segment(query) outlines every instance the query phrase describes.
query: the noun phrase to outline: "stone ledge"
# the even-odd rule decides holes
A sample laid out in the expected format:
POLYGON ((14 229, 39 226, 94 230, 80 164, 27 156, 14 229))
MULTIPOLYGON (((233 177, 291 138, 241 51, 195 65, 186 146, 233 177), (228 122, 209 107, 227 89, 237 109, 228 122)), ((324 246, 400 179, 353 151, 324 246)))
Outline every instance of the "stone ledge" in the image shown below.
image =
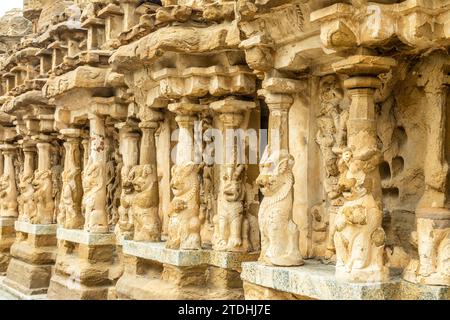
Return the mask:
POLYGON ((56 235, 57 231, 57 225, 55 224, 42 225, 40 224, 32 224, 28 222, 20 221, 15 221, 15 229, 16 231, 30 234, 39 235, 56 235))
POLYGON ((11 287, 4 284, 5 277, 0 277, 0 289, 13 297, 18 300, 47 300, 47 295, 45 294, 27 295, 11 287))
POLYGON ((0 217, 0 228, 3 227, 5 227, 14 226, 14 224, 17 220, 17 218, 9 217, 0 217))
POLYGON ((241 277, 244 282, 300 296, 323 300, 389 300, 412 299, 431 299, 435 300, 444 299, 449 299, 450 292, 448 287, 426 286, 409 283, 404 281, 399 277, 394 277, 389 282, 365 284, 340 282, 335 279, 335 268, 331 265, 324 265, 317 261, 310 260, 300 267, 278 267, 268 266, 255 262, 247 262, 242 264, 242 270, 241 277))
POLYGON ((123 240, 123 253, 129 255, 149 260, 157 261, 164 264, 168 264, 181 267, 190 266, 196 266, 204 264, 207 264, 226 269, 240 269, 243 261, 256 261, 260 253, 249 253, 227 252, 208 250, 181 250, 167 249, 165 246, 165 242, 154 243, 148 242, 139 242, 128 240, 123 240))
POLYGON ((91 233, 84 230, 71 229, 57 228, 57 239, 86 245, 98 246, 103 245, 115 245, 116 241, 114 233, 107 233, 103 234, 99 233, 91 233))

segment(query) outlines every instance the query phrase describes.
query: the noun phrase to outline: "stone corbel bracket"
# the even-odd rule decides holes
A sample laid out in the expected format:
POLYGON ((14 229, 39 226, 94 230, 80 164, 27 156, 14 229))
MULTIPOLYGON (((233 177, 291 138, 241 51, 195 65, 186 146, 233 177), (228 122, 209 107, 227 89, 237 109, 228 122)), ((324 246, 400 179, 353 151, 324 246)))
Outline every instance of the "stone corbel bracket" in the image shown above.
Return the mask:
POLYGON ((309 20, 312 6, 304 1, 291 1, 287 4, 286 1, 259 1, 256 6, 250 2, 241 5, 239 9, 250 11, 253 5, 257 10, 250 18, 245 16, 249 14, 242 11, 239 26, 246 38, 241 42, 240 47, 245 49, 248 62, 250 66, 256 70, 259 77, 262 78, 262 72, 269 70, 272 67, 279 70, 288 71, 303 72, 313 64, 315 59, 323 55, 322 44, 319 37, 320 31, 319 24, 309 20))
POLYGON ((106 98, 96 97, 91 97, 89 106, 71 110, 59 108, 55 114, 55 120, 58 124, 58 128, 75 124, 81 125, 86 123, 89 114, 94 114, 100 116, 106 116, 118 120, 123 121, 127 118, 128 112, 128 106, 120 101, 115 97, 106 98))
POLYGON ((357 7, 348 4, 340 3, 312 12, 310 17, 311 21, 320 23, 321 33, 321 40, 325 50, 340 51, 358 46, 367 47, 373 47, 387 44, 392 41, 398 40, 405 45, 417 50, 425 50, 433 46, 447 46, 450 42, 450 1, 407 0, 400 3, 392 4, 385 4, 367 3, 361 6, 357 7))
POLYGON ((156 91, 152 90, 149 94, 147 103, 152 106, 151 102, 160 97, 168 99, 178 99, 185 97, 199 98, 209 94, 213 96, 222 96, 231 94, 242 95, 250 95, 255 92, 256 86, 255 78, 250 69, 244 66, 234 66, 228 67, 213 66, 205 68, 194 67, 183 70, 172 68, 163 69, 152 73, 151 76, 159 85, 156 91))
POLYGON ((87 66, 81 66, 76 69, 60 76, 54 77, 48 80, 46 85, 44 86, 43 91, 46 98, 54 98, 75 89, 92 89, 108 87, 107 82, 107 77, 110 71, 108 69, 98 68, 87 66))

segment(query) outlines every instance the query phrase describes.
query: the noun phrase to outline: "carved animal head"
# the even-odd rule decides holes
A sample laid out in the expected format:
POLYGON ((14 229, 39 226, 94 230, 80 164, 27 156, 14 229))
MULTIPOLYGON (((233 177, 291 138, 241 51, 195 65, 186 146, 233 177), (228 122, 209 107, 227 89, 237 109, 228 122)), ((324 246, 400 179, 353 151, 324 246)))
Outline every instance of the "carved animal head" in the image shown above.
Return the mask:
POLYGON ((243 178, 244 180, 246 166, 242 164, 235 165, 230 163, 222 168, 222 177, 221 175, 222 183, 222 188, 223 194, 226 200, 230 202, 234 202, 236 201, 243 200, 244 196, 244 183, 243 178))
POLYGON ((27 190, 33 183, 34 175, 32 172, 31 174, 23 175, 22 176, 19 183, 19 188, 23 191, 27 190))
POLYGON ((52 172, 49 170, 45 170, 39 171, 39 170, 35 172, 35 174, 33 182, 33 186, 37 189, 47 189, 52 182, 52 172))
POLYGON ((148 165, 143 165, 135 166, 132 170, 134 177, 132 181, 133 187, 136 192, 141 192, 148 189, 155 183, 157 183, 157 179, 156 170, 155 166, 146 164, 148 165))
POLYGON ((286 150, 275 151, 270 154, 268 153, 268 149, 266 149, 260 163, 260 174, 256 181, 259 186, 262 193, 266 196, 270 196, 274 194, 284 185, 288 183, 292 183, 292 173, 291 173, 294 163, 294 157, 286 150))
POLYGON ((189 163, 181 165, 176 165, 172 167, 172 177, 170 185, 173 192, 175 196, 179 196, 186 193, 194 188, 198 187, 199 182, 198 179, 198 174, 200 166, 190 161, 189 163))
POLYGON ((128 167, 124 166, 121 171, 122 185, 122 191, 126 194, 131 194, 133 191, 133 182, 135 174, 135 172, 129 165, 128 167))

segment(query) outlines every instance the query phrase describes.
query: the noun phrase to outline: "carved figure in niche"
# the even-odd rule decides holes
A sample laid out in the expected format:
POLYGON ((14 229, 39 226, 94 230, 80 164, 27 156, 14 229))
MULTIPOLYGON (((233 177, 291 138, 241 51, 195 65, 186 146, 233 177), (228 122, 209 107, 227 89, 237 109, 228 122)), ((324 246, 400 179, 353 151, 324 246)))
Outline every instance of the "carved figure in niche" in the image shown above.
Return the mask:
POLYGON ((167 248, 176 249, 185 249, 196 250, 201 248, 200 230, 201 226, 199 216, 199 165, 190 162, 182 165, 174 165, 172 168, 171 188, 174 196, 170 205, 169 213, 168 234, 167 248))
POLYGON ((319 145, 322 155, 325 172, 324 185, 324 189, 327 195, 327 201, 326 206, 329 224, 326 246, 325 258, 333 260, 335 252, 333 237, 334 239, 335 226, 334 222, 337 211, 343 202, 341 193, 338 184, 339 176, 338 163, 338 154, 342 148, 346 143, 346 123, 348 119, 348 110, 342 105, 343 93, 340 87, 339 80, 336 76, 327 76, 321 79, 320 86, 320 108, 317 117, 318 130, 316 136, 316 141, 319 145))
POLYGON ((126 167, 122 167, 121 174, 122 183, 122 187, 120 199, 120 205, 118 211, 119 216, 119 220, 116 226, 115 231, 116 235, 120 235, 125 239, 132 239, 134 233, 134 229, 133 216, 131 210, 131 208, 134 196, 133 179, 134 181, 134 172, 131 166, 126 167))
POLYGON ((201 223, 202 227, 201 232, 202 246, 210 246, 214 240, 214 224, 213 219, 215 215, 215 204, 216 200, 214 195, 213 174, 213 166, 203 165, 202 174, 202 182, 200 186, 200 212, 199 216, 201 223))
POLYGON ((260 174, 256 180, 264 197, 260 205, 259 216, 259 223, 261 235, 261 254, 259 260, 263 263, 271 265, 286 266, 291 266, 302 265, 303 261, 299 249, 299 231, 292 219, 293 195, 292 191, 294 182, 292 171, 294 160, 287 150, 281 150, 270 153, 266 149, 260 163, 260 174))
POLYGON ((33 199, 34 190, 33 186, 34 172, 26 175, 24 174, 20 179, 19 186, 20 194, 18 198, 19 210, 19 221, 29 222, 31 217, 35 216, 36 212, 36 206, 33 199))
POLYGON ((245 206, 245 174, 246 166, 242 164, 230 164, 222 166, 221 183, 221 187, 219 192, 218 207, 218 214, 214 217, 215 233, 215 241, 213 246, 214 250, 223 251, 249 252, 254 250, 250 237, 250 230, 251 226, 245 206))
POLYGON ((52 170, 37 170, 34 177, 33 184, 34 190, 33 199, 36 205, 36 211, 34 216, 30 216, 30 222, 34 224, 52 224, 54 220, 54 212, 55 208, 53 196, 54 196, 52 188, 53 189, 52 170))
POLYGON ((259 226, 258 222, 259 202, 259 189, 256 183, 252 185, 248 183, 245 183, 245 195, 244 208, 245 218, 249 224, 249 233, 248 238, 254 252, 260 251, 261 245, 259 226))
POLYGON ((144 241, 159 242, 161 239, 161 223, 158 212, 159 204, 158 178, 156 172, 156 166, 148 164, 146 165, 140 165, 136 166, 132 169, 134 194, 131 206, 131 210, 133 218, 134 228, 134 241, 144 241))
POLYGON ((101 202, 102 199, 97 198, 102 196, 98 192, 104 188, 104 183, 103 174, 104 166, 100 163, 96 163, 88 162, 88 163, 84 171, 83 184, 83 191, 84 193, 82 202, 85 209, 85 230, 95 229, 100 227, 103 228, 104 212, 100 209, 96 209, 96 201, 101 202))
POLYGON ((3 174, 0 178, 0 216, 5 217, 18 217, 18 208, 16 186, 15 179, 14 175, 8 174, 3 174))
POLYGON ((244 251, 244 237, 248 238, 245 234, 243 223, 244 213, 244 191, 243 178, 245 169, 245 165, 236 165, 230 164, 222 166, 221 183, 221 187, 219 191, 218 206, 218 214, 214 217, 215 231, 217 235, 217 241, 213 247, 215 250, 244 251))
POLYGON ((120 175, 117 174, 121 168, 120 157, 118 154, 118 148, 116 148, 110 156, 108 161, 106 165, 107 189, 107 205, 106 210, 108 214, 108 220, 111 230, 117 222, 118 218, 118 207, 120 199, 118 197, 121 193, 117 193, 120 188, 120 175))
POLYGON ((59 206, 61 194, 62 184, 62 174, 64 169, 62 163, 63 163, 61 154, 62 156, 64 153, 64 148, 56 142, 54 146, 57 152, 52 152, 51 156, 52 170, 51 168, 52 174, 52 188, 54 203, 54 216, 53 221, 57 221, 57 218, 59 214, 59 206))
POLYGON ((417 231, 412 233, 412 242, 417 249, 419 254, 419 259, 411 260, 405 271, 404 276, 405 280, 428 285, 439 285, 450 286, 450 218, 440 220, 429 217, 423 217, 419 216, 417 219, 417 231))
POLYGON ((65 168, 65 169, 62 175, 62 180, 63 182, 58 215, 58 224, 68 229, 83 229, 84 219, 81 212, 82 191, 81 180, 79 177, 81 174, 81 169, 74 167, 65 168))
POLYGON ((372 156, 366 155, 356 158, 350 149, 345 149, 339 165, 341 172, 339 185, 342 189, 345 201, 344 205, 340 208, 336 217, 336 231, 334 238, 336 250, 336 275, 338 279, 355 282, 375 282, 387 280, 389 272, 384 262, 385 231, 381 228, 383 215, 382 211, 372 194, 372 180, 366 177, 366 172, 373 171, 373 162, 361 160, 372 156))

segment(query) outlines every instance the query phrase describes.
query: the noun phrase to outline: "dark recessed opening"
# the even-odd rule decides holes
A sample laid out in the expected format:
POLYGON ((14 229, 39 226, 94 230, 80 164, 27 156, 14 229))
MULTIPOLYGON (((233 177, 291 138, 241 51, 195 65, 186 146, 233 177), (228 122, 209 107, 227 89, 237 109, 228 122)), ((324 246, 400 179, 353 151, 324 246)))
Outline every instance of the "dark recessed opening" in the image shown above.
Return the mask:
POLYGON ((398 157, 394 157, 392 161, 392 172, 393 176, 396 176, 402 172, 404 168, 404 159, 400 156, 396 156, 398 157))
POLYGON ((385 161, 381 163, 379 167, 380 175, 382 180, 389 180, 391 177, 391 172, 390 167, 388 162, 385 161))

